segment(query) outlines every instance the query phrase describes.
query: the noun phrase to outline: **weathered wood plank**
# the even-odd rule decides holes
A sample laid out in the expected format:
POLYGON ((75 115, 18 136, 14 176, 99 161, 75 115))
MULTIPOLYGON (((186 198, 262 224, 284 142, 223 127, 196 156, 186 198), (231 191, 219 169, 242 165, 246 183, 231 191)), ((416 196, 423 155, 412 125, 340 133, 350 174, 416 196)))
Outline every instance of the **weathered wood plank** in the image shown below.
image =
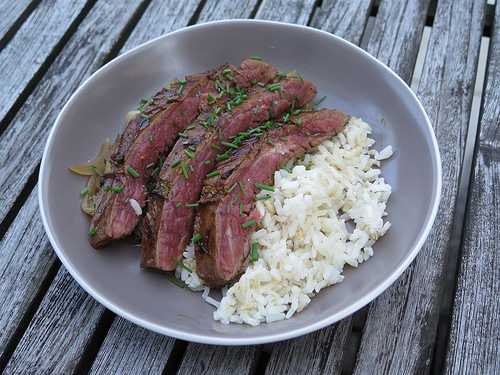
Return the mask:
POLYGON ((78 367, 81 354, 85 349, 105 310, 103 306, 94 301, 89 295, 80 288, 65 269, 61 268, 43 300, 39 308, 7 365, 5 372, 9 374, 24 374, 28 373, 45 374, 71 374, 78 367))
POLYGON ((14 30, 21 25, 20 23, 27 14, 37 5, 38 1, 36 0, 19 0, 14 2, 8 1, 4 1, 0 3, 0 13, 2 16, 0 19, 0 48, 2 48, 4 44, 4 41, 9 34, 16 31, 14 30))
POLYGON ((397 74, 407 82, 409 82, 413 71, 429 6, 430 0, 384 0, 381 4, 377 15, 374 27, 368 43, 367 51, 381 61, 392 68, 397 74))
POLYGON ((311 23, 312 26, 329 32, 339 36, 351 42, 359 45, 361 41, 370 12, 373 0, 354 0, 356 1, 342 0, 338 1, 332 0, 322 2, 321 6, 316 11, 311 23))
POLYGON ((207 0, 200 14, 198 21, 200 23, 216 20, 244 18, 249 18, 259 2, 256 0, 207 0))
POLYGON ((461 373, 466 374, 500 374, 500 261, 498 256, 500 250, 500 86, 500 6, 497 1, 493 35, 490 47, 489 67, 481 117, 478 153, 474 169, 463 244, 461 263, 459 269, 449 341, 446 365, 446 373, 451 374, 461 373))
POLYGON ((305 25, 307 24, 313 12, 316 0, 264 0, 261 4, 256 15, 256 19, 262 19, 293 23, 305 25))
POLYGON ((179 375, 201 374, 206 375, 230 374, 247 375, 252 374, 257 358, 257 351, 255 347, 247 346, 241 347, 211 346, 196 344, 190 344, 186 352, 178 372, 179 375))
POLYGON ((37 74, 45 63, 55 51, 58 44, 74 23, 78 22, 78 16, 85 7, 86 0, 48 0, 41 3, 28 18, 7 45, 0 53, 0 99, 0 123, 20 98, 29 83, 34 80, 37 74))
POLYGON ((4 132, 0 136, 0 191, 0 222, 3 220, 39 164, 48 133, 60 110, 80 84, 85 79, 103 63, 120 37, 123 31, 143 0, 135 0, 127 2, 122 2, 114 0, 107 0, 98 2, 83 21, 41 80, 4 132))
POLYGON ((149 374, 161 374, 172 351, 174 344, 174 339, 150 332, 131 323, 122 318, 115 318, 90 371, 91 374, 143 374, 147 372, 149 374))
POLYGON ((39 288, 55 261, 55 256, 45 234, 39 215, 36 190, 30 196, 6 234, 0 244, 0 300, 2 304, 0 319, 0 358, 4 358, 8 343, 11 341, 20 322, 38 292, 39 288))
POLYGON ((345 350, 345 345, 351 330, 351 325, 352 319, 347 318, 331 327, 315 332, 309 335, 288 341, 278 343, 273 348, 270 359, 266 368, 266 374, 300 374, 304 373, 317 374, 340 374, 342 369, 342 361, 345 350))
MULTIPOLYGON (((443 187, 441 204, 436 221, 424 248, 414 262, 396 283, 370 305, 369 311, 363 334, 355 372, 359 374, 370 373, 398 374, 403 373, 424 373, 429 371, 436 333, 441 282, 445 265, 456 260, 447 260, 446 253, 448 249, 467 129, 472 101, 475 75, 484 15, 484 2, 471 0, 440 0, 438 6, 421 77, 418 85, 417 93, 424 105, 434 127, 441 151, 443 170, 443 187)), ((388 53, 381 49, 386 60, 402 71, 405 78, 409 77, 407 64, 394 61, 392 56, 399 55, 395 49, 388 53)), ((376 45, 385 45, 377 41, 376 45)))
POLYGON ((153 0, 133 30, 120 52, 123 53, 136 46, 149 40, 182 27, 186 26, 198 7, 201 0, 187 0, 183 1, 169 0, 153 0))

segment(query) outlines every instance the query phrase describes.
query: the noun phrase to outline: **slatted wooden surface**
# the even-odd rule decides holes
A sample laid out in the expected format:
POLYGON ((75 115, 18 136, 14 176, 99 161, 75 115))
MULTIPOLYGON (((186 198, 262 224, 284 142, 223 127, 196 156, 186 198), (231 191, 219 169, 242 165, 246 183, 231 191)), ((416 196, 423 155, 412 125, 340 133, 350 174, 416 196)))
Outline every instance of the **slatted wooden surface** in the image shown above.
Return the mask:
POLYGON ((500 5, 480 0, 172 0, 20 0, 15 2, 0 0, 0 251, 0 371, 9 374, 58 374, 81 373, 106 374, 208 374, 355 373, 360 374, 441 373, 488 374, 500 373, 500 264, 499 260, 500 158, 500 5), (56 259, 40 222, 36 192, 36 176, 46 136, 60 109, 85 78, 113 57, 159 35, 195 23, 232 18, 255 18, 297 23, 323 29, 359 45, 393 69, 416 91, 433 123, 443 159, 443 196, 436 223, 420 255, 394 285, 362 311, 332 326, 306 336, 277 344, 252 347, 217 347, 188 343, 144 330, 107 311, 78 286, 56 259), (479 59, 480 45, 489 50, 485 61, 479 59), (480 105, 480 122, 472 113, 480 105), (486 69, 485 87, 481 73, 486 69))

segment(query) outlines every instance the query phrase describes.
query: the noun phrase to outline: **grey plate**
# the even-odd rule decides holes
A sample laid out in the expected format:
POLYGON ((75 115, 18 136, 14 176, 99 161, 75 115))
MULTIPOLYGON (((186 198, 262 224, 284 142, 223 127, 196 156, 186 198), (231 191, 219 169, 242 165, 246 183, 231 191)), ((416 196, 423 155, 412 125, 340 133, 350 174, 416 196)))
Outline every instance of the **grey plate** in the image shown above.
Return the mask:
POLYGON ((39 184, 39 198, 43 222, 53 247, 66 268, 83 288, 106 307, 129 320, 154 331, 186 340, 213 344, 236 345, 264 343, 292 338, 327 326, 360 309, 387 288, 407 267, 417 254, 430 230, 438 207, 441 188, 440 156, 431 125, 420 103, 405 83, 386 67, 357 47, 331 34, 307 27, 273 22, 240 20, 216 22, 189 27, 153 40, 113 60, 93 75, 76 91, 59 115, 48 139, 41 166, 39 184), (257 327, 221 324, 212 320, 213 308, 202 301, 200 294, 179 288, 167 281, 164 274, 142 270, 139 266, 139 249, 123 241, 100 251, 92 250, 87 241, 88 219, 79 210, 79 192, 85 180, 68 172, 67 165, 92 159, 106 137, 114 138, 123 127, 126 112, 136 107, 140 98, 149 95, 174 78, 208 69, 224 62, 236 63, 250 55, 259 55, 285 71, 295 69, 318 86, 319 96, 326 95, 325 107, 337 108, 364 119, 373 125, 377 149, 391 143, 396 151, 394 157, 383 164, 383 173, 393 188, 388 210, 392 227, 388 234, 375 245, 373 258, 356 269, 346 268, 344 282, 321 292, 304 311, 287 320, 257 327))

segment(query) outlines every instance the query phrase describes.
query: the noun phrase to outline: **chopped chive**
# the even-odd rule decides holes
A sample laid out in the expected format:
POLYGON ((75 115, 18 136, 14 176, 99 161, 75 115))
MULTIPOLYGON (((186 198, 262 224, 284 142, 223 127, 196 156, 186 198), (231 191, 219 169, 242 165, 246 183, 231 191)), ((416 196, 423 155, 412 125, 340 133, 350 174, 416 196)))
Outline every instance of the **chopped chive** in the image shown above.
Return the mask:
POLYGON ((185 265, 182 260, 178 260, 177 263, 182 268, 186 269, 187 271, 191 273, 193 272, 192 269, 185 265))
POLYGON ((185 207, 190 208, 198 207, 199 205, 199 203, 197 202, 195 203, 189 203, 185 204, 185 207))
POLYGON ((184 138, 188 138, 188 136, 184 133, 183 132, 179 132, 178 135, 179 137, 184 138))
POLYGON ((249 57, 250 58, 248 59, 257 60, 261 61, 262 59, 262 57, 255 55, 253 55, 249 57))
POLYGON ((180 165, 180 168, 181 172, 185 179, 189 178, 188 177, 188 169, 186 164, 183 160, 180 165))
POLYGON ((188 82, 184 79, 180 79, 179 81, 178 79, 178 83, 181 85, 184 85, 188 82))
POLYGON ((284 123, 288 123, 290 117, 290 113, 286 113, 283 117, 283 121, 284 123))
POLYGON ((233 143, 229 142, 222 141, 221 144, 234 149, 237 149, 239 146, 233 143))
POLYGON ((240 202, 239 207, 239 212, 240 216, 243 216, 243 204, 244 203, 240 202))
POLYGON ((241 224, 242 229, 243 228, 246 228, 256 225, 256 221, 254 220, 249 220, 246 222, 241 224))
POLYGON ((220 175, 220 172, 216 170, 216 171, 211 172, 207 174, 207 177, 214 177, 220 175))
POLYGON ((182 161, 183 160, 179 159, 177 160, 171 164, 171 167, 174 168, 178 166, 182 161))
POLYGON ((318 106, 328 97, 324 96, 323 97, 319 99, 315 104, 314 102, 314 106, 318 106))
POLYGON ((192 244, 196 244, 198 242, 202 239, 202 236, 200 234, 196 233, 194 233, 191 240, 192 244))
POLYGON ((304 110, 302 109, 297 109, 292 111, 292 115, 298 115, 304 112, 304 110))
POLYGON ((232 111, 232 103, 233 102, 229 101, 226 103, 226 107, 228 111, 232 111))
POLYGON ((255 187, 260 188, 258 189, 274 192, 274 187, 269 185, 258 182, 256 182, 255 185, 255 187))
POLYGON ((118 185, 120 186, 111 187, 111 191, 116 192, 114 193, 119 193, 123 191, 124 190, 124 186, 122 185, 118 185))
POLYGON ((220 146, 219 146, 215 144, 211 144, 210 147, 216 150, 221 150, 220 146))
POLYGON ((214 110, 214 114, 217 115, 221 112, 222 108, 221 110, 221 107, 216 107, 214 110))
POLYGON ((250 260, 253 262, 257 261, 259 259, 258 246, 259 246, 257 241, 253 241, 251 247, 251 248, 250 260))
POLYGON ((168 274, 167 279, 175 285, 181 288, 185 288, 185 283, 184 283, 180 280, 174 276, 168 274))
POLYGON ((231 193, 237 185, 237 183, 235 183, 226 191, 229 193, 231 193))
POLYGON ((286 78, 287 77, 287 73, 283 72, 278 72, 276 73, 276 77, 278 77, 280 79, 286 78))
POLYGON ((80 192, 80 197, 83 197, 88 194, 89 190, 89 189, 90 188, 87 187, 83 188, 80 192))
POLYGON ((217 161, 222 161, 226 160, 230 157, 228 153, 224 153, 222 154, 218 154, 216 157, 217 161))
POLYGON ((271 195, 267 194, 265 195, 257 196, 255 197, 256 201, 258 201, 267 200, 271 198, 271 195))
POLYGON ((279 83, 273 83, 275 84, 270 84, 266 86, 267 90, 271 92, 273 92, 281 90, 281 84, 279 83))
POLYGON ((216 100, 216 98, 210 94, 208 94, 207 99, 208 103, 211 104, 215 102, 216 100))
POLYGON ((94 236, 95 236, 97 232, 95 227, 91 227, 88 232, 89 236, 93 237, 94 236))
POLYGON ((194 158, 194 154, 191 150, 187 149, 185 149, 184 152, 190 159, 193 159, 194 158))
POLYGON ((297 126, 301 126, 303 123, 304 122, 300 119, 295 119, 294 122, 297 126))
POLYGON ((195 125, 188 125, 190 126, 186 127, 186 130, 190 130, 195 128, 195 125))
POLYGON ((196 150, 196 149, 193 145, 189 145, 191 146, 188 146, 188 149, 193 152, 197 151, 196 150))
POLYGON ((238 183, 241 193, 242 191, 243 196, 245 196, 245 192, 243 183, 240 181, 238 181, 238 183))
POLYGON ((180 87, 179 88, 178 95, 182 95, 183 93, 184 88, 186 84, 187 83, 185 79, 183 79, 178 81, 180 87))
POLYGON ((130 166, 128 166, 127 169, 128 174, 132 175, 130 176, 136 177, 136 178, 140 176, 140 175, 135 169, 130 166))
POLYGON ((212 161, 208 159, 209 160, 205 160, 204 163, 205 164, 207 165, 211 163, 212 161))
POLYGON ((176 208, 182 207, 180 206, 182 205, 181 202, 177 202, 175 206, 176 206, 176 208))
POLYGON ((281 169, 287 170, 286 171, 291 174, 293 172, 291 168, 289 167, 285 166, 281 169))

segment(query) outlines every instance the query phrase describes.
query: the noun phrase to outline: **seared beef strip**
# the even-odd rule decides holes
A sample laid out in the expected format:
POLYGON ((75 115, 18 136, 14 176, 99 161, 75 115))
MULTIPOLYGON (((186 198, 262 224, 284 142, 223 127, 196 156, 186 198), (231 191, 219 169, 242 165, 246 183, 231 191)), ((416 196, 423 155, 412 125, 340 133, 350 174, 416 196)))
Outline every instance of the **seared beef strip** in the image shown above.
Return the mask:
MULTIPOLYGON (((238 133, 245 131, 271 118, 279 116, 293 106, 300 107, 313 99, 316 93, 316 89, 312 83, 298 78, 287 78, 266 87, 266 89, 258 88, 251 91, 247 100, 242 104, 231 111, 222 115, 217 122, 215 128, 193 135, 193 157, 189 161, 189 172, 186 177, 178 173, 173 173, 171 165, 176 159, 170 156, 159 179, 166 189, 165 200, 160 218, 147 215, 146 224, 156 229, 156 244, 152 247, 153 242, 149 236, 142 244, 142 265, 163 270, 173 270, 192 236, 196 205, 206 176, 214 168, 215 162, 226 154, 227 149, 236 146, 230 142, 238 133)), ((147 233, 155 232, 148 227, 147 233)))
POLYGON ((282 126, 265 134, 259 141, 252 144, 250 149, 227 179, 222 181, 223 189, 219 188, 221 181, 216 182, 216 190, 210 192, 210 197, 201 197, 201 202, 210 202, 199 207, 195 225, 196 267, 198 275, 210 286, 222 286, 234 279, 242 272, 251 248, 250 238, 260 218, 255 206, 255 198, 261 191, 262 184, 272 186, 274 172, 290 160, 303 155, 317 145, 341 131, 348 121, 348 117, 341 112, 333 110, 320 110, 320 111, 301 114, 292 120, 292 124, 282 126))
POLYGON ((105 185, 114 187, 102 195, 91 223, 90 240, 91 245, 97 248, 112 240, 121 238, 131 234, 140 217, 140 213, 132 205, 131 200, 135 201, 139 207, 144 208, 146 194, 145 185, 150 174, 149 168, 164 154, 168 151, 181 132, 209 105, 209 95, 217 95, 216 85, 229 85, 234 80, 248 85, 248 79, 259 78, 269 74, 269 65, 259 61, 245 60, 239 69, 226 65, 206 73, 189 76, 184 80, 177 81, 154 97, 145 105, 143 110, 145 117, 133 117, 118 142, 113 159, 115 163, 114 176, 106 179, 105 185))

